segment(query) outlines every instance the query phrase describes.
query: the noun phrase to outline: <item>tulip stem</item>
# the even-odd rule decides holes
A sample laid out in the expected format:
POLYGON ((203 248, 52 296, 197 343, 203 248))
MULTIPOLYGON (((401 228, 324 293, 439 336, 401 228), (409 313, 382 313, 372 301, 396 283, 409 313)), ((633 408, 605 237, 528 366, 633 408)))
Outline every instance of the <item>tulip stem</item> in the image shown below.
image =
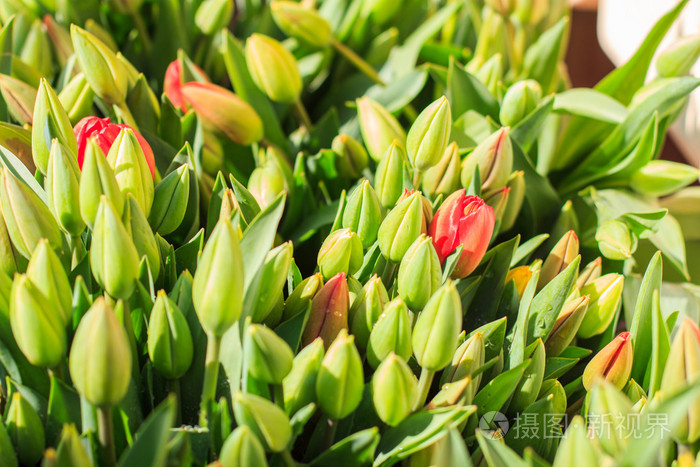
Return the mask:
POLYGON ((338 424, 337 421, 329 417, 324 420, 326 427, 324 435, 323 449, 324 451, 330 448, 334 443, 335 436, 338 424))
POLYGON ((277 405, 284 410, 285 408, 284 404, 283 385, 281 384, 274 384, 273 387, 274 400, 277 405))
POLYGON ((360 71, 376 83, 382 86, 385 85, 374 68, 352 50, 337 40, 333 40, 332 46, 349 61, 360 71))
POLYGON ((71 235, 70 239, 71 255, 71 269, 73 269, 78 266, 78 265, 85 255, 85 248, 79 235, 71 235))
POLYGON ((420 188, 420 184, 422 180, 423 176, 423 172, 417 169, 415 169, 413 179, 413 184, 414 188, 418 190, 420 188))
POLYGON ((143 42, 145 51, 146 53, 150 53, 152 49, 152 43, 145 24, 141 16, 137 11, 133 11, 130 16, 135 25, 138 32, 139 36, 143 42))
POLYGON ((297 465, 288 449, 286 449, 280 453, 284 464, 287 467, 296 467, 296 464, 297 465))
POLYGON ((302 124, 309 132, 313 126, 312 122, 300 98, 293 104, 296 110, 302 124))
POLYGON ((99 442, 104 454, 104 459, 105 465, 112 466, 116 464, 113 430, 112 413, 112 407, 99 407, 97 411, 98 431, 98 436, 99 442))
POLYGON ((176 418, 175 425, 177 426, 181 425, 181 388, 180 384, 179 379, 168 380, 169 392, 175 393, 176 401, 176 418))
POLYGON ((200 409, 200 414, 199 425, 203 427, 207 426, 208 408, 209 403, 215 399, 218 375, 221 343, 221 337, 216 336, 209 334, 207 341, 207 348, 205 364, 205 370, 200 409))
POLYGON ((432 383, 435 372, 424 368, 422 368, 418 383, 418 394, 415 402, 412 411, 415 412, 421 409, 425 403, 430 387, 432 383))

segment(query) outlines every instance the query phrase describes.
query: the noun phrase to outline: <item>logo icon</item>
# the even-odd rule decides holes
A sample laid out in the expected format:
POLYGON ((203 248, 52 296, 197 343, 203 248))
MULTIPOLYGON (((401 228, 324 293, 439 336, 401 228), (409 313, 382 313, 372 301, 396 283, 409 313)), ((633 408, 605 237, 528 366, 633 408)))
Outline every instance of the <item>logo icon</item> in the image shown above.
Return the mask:
POLYGON ((489 436, 493 439, 502 439, 507 433, 510 426, 507 418, 503 413, 495 411, 491 411, 484 414, 479 421, 479 429, 487 436, 489 436))

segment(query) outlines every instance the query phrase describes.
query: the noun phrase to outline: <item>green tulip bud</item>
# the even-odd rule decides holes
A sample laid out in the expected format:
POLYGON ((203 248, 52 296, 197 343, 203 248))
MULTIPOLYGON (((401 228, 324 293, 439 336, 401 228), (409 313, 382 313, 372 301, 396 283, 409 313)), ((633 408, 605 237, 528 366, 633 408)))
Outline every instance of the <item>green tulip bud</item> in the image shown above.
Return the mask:
POLYGON ((351 192, 347 199, 346 205, 344 209, 342 223, 343 227, 357 233, 361 241, 363 248, 367 249, 371 247, 376 240, 378 231, 382 218, 382 208, 376 193, 367 179, 363 179, 361 183, 351 192))
POLYGON ((589 338, 604 332, 613 320, 621 304, 622 293, 624 284, 624 277, 619 274, 614 274, 610 273, 603 276, 588 284, 581 288, 581 295, 590 295, 590 300, 588 309, 578 331, 578 335, 583 338, 589 338))
POLYGON ((579 254, 579 241, 575 232, 571 229, 558 241, 545 260, 542 266, 537 286, 538 290, 542 288, 546 285, 571 264, 579 254))
POLYGON ((409 130, 406 140, 406 150, 413 167, 419 171, 423 171, 438 164, 448 144, 452 125, 452 121, 450 104, 446 97, 442 96, 427 107, 419 114, 409 130))
POLYGON ((448 280, 430 299, 425 307, 418 317, 413 330, 412 342, 413 352, 417 362, 423 368, 429 371, 438 371, 446 367, 450 362, 458 345, 459 332, 462 328, 462 310, 460 296, 453 281, 448 280))
POLYGON ((302 346, 306 346, 318 337, 322 338, 325 347, 328 348, 341 330, 347 329, 348 325, 349 291, 345 274, 341 272, 329 280, 318 292, 313 298, 309 317, 302 335, 302 346))
POLYGON ((53 368, 60 364, 66 351, 66 339, 65 326, 67 321, 59 303, 51 302, 27 276, 19 274, 13 282, 11 296, 9 317, 13 335, 18 346, 27 359, 32 365, 44 368, 53 368))
POLYGON ((509 406, 509 410, 520 413, 529 407, 532 403, 536 401, 540 391, 544 376, 546 359, 545 348, 542 339, 538 339, 526 349, 526 353, 529 355, 530 361, 514 393, 509 406))
POLYGON ((94 138, 90 138, 87 142, 80 180, 79 195, 79 201, 81 216, 90 229, 93 231, 101 196, 105 196, 112 204, 119 216, 123 214, 124 204, 124 199, 116 179, 114 172, 108 163, 104 154, 94 138))
POLYGON ((194 277, 192 295, 194 305, 200 322, 206 333, 221 337, 240 317, 242 309, 244 271, 243 260, 238 238, 230 222, 220 220, 213 231, 204 248, 194 277))
MULTIPOLYGON (((499 93, 499 89, 504 77, 504 60, 502 54, 498 53, 493 55, 489 59, 484 62, 474 74, 487 88, 492 95, 496 95, 499 93)), ((496 27, 497 31, 495 34, 501 34, 505 33, 504 24, 502 19, 499 19, 499 23, 496 27)), ((481 31, 487 31, 489 28, 484 27, 481 31)), ((490 17, 493 18, 500 18, 498 15, 490 17)))
POLYGON ((331 147, 337 156, 336 163, 336 169, 342 175, 353 180, 359 178, 362 171, 367 167, 369 159, 368 153, 360 142, 346 134, 340 134, 333 139, 331 147))
POLYGON ((0 209, 0 271, 5 273, 8 278, 13 277, 16 272, 24 270, 26 268, 27 260, 22 256, 20 254, 11 242, 4 219, 4 218, 0 209))
POLYGON ((296 356, 293 361, 291 370, 283 380, 283 389, 285 410, 290 416, 303 407, 316 400, 316 382, 318 374, 324 355, 324 347, 322 338, 317 338, 313 342, 302 349, 296 356))
POLYGON ((659 55, 656 64, 657 73, 661 77, 674 77, 687 75, 695 64, 700 56, 700 36, 694 35, 692 36, 682 37, 659 55))
POLYGON ((71 37, 77 59, 81 69, 92 90, 108 105, 124 103, 127 92, 127 73, 125 67, 118 59, 115 54, 105 43, 89 32, 72 23, 71 28, 71 37))
POLYGON ((597 378, 602 378, 616 387, 616 388, 621 389, 626 386, 629 379, 632 368, 633 360, 633 352, 631 336, 629 332, 621 333, 594 356, 590 361, 583 372, 582 383, 587 390, 591 390, 597 378))
POLYGON ((49 206, 56 218, 62 230, 75 238, 85 229, 85 223, 81 217, 79 200, 80 172, 75 155, 69 151, 67 147, 54 138, 52 143, 46 172, 45 187, 49 206))
POLYGON ((107 161, 114 171, 117 183, 124 195, 131 192, 145 215, 149 215, 154 196, 153 178, 138 140, 132 129, 124 128, 120 132, 111 147, 107 156, 107 161))
POLYGON ((86 78, 84 73, 78 73, 68 82, 58 95, 59 100, 68 117, 71 124, 75 124, 81 119, 87 116, 91 115, 92 107, 95 95, 86 78))
POLYGON ((428 410, 441 407, 449 407, 457 405, 467 405, 471 403, 478 386, 473 384, 471 376, 467 376, 462 379, 440 385, 440 390, 436 395, 426 406, 428 410))
POLYGON ((517 82, 510 86, 504 95, 500 110, 500 120, 503 125, 510 126, 514 126, 526 117, 532 111, 536 108, 542 96, 542 89, 538 82, 531 79, 517 82))
POLYGON ((552 408, 553 406, 552 414, 556 422, 560 422, 563 418, 566 412, 567 406, 567 396, 564 388, 558 380, 554 379, 549 379, 544 381, 543 381, 537 400, 541 400, 552 396, 552 408))
POLYGON ((41 20, 37 18, 33 21, 25 38, 18 57, 24 62, 38 71, 43 76, 51 76, 53 67, 51 45, 41 20))
POLYGON ((526 190, 524 175, 524 171, 517 171, 512 173, 507 183, 507 188, 510 190, 506 205, 501 217, 500 231, 506 232, 512 228, 516 221, 522 207, 525 197, 525 188, 526 190))
POLYGON ((281 167, 273 161, 269 159, 264 162, 262 166, 254 169, 249 179, 247 188, 254 197, 262 209, 271 204, 282 192, 289 191, 289 186, 286 181, 281 167))
POLYGON ((396 140, 398 146, 403 147, 406 141, 406 135, 402 127, 395 117, 382 106, 378 103, 368 97, 362 97, 357 100, 357 107, 358 115, 362 136, 370 156, 377 162, 386 157, 387 148, 396 140))
POLYGON ((332 419, 338 420, 346 417, 358 407, 362 399, 364 378, 361 358, 354 344, 354 337, 347 334, 347 330, 342 329, 328 349, 319 370, 316 385, 316 395, 319 407, 332 419))
POLYGON ((439 194, 444 196, 448 196, 459 188, 460 176, 461 160, 459 152, 459 148, 456 142, 452 142, 446 148, 437 164, 425 171, 421 186, 424 193, 431 198, 439 194))
POLYGON ((405 360, 391 352, 381 363, 376 370, 372 378, 372 392, 374 406, 379 417, 382 421, 391 426, 396 426, 412 412, 412 405, 418 394, 417 380, 405 360))
POLYGON ((247 367, 251 375, 258 380, 270 384, 281 384, 286 375, 291 371, 294 355, 289 345, 272 330, 264 326, 256 324, 251 324, 247 327, 244 342, 244 353, 247 363, 247 367))
POLYGON ((129 341, 125 329, 119 321, 113 309, 108 305, 103 297, 99 297, 82 318, 77 328, 70 351, 69 364, 70 374, 75 388, 88 402, 99 407, 109 407, 118 404, 125 396, 130 382, 132 357, 129 341))
POLYGON ((266 35, 255 33, 246 39, 245 55, 248 69, 255 84, 273 101, 288 104, 298 101, 302 90, 302 82, 297 63, 295 57, 278 41, 266 35))
POLYGON ((505 127, 498 130, 483 141, 465 158, 462 165, 461 182, 465 188, 469 186, 476 169, 478 167, 481 180, 481 190, 486 193, 499 189, 505 186, 511 174, 513 165, 513 150, 509 135, 509 128, 505 127))
POLYGON ((319 48, 329 46, 334 40, 330 24, 317 11, 295 2, 278 0, 271 2, 270 7, 273 20, 282 31, 289 36, 299 40, 311 46, 319 48))
POLYGON ((178 307, 167 295, 164 290, 160 290, 155 301, 148 323, 148 335, 147 342, 148 354, 154 368, 166 378, 171 380, 181 378, 190 367, 193 357, 193 345, 191 333, 185 317, 178 307))
POLYGON ((14 392, 6 415, 5 424, 10 439, 15 447, 17 453, 17 457, 21 464, 26 465, 34 465, 41 459, 45 443, 45 435, 42 421, 36 411, 26 398, 19 392, 14 392))
POLYGON ((660 160, 652 160, 632 174, 630 181, 630 187, 634 190, 644 195, 658 197, 666 196, 674 193, 684 187, 698 180, 699 171, 695 167, 682 163, 660 160))
POLYGON ((56 465, 59 466, 85 467, 89 467, 93 465, 91 460, 81 440, 75 425, 71 424, 64 424, 60 435, 60 439, 56 451, 56 465))
POLYGON ((267 467, 268 463, 266 458, 264 449, 257 437, 248 426, 238 426, 225 440, 220 452, 218 461, 223 466, 252 467, 267 467))
POLYGON ((185 216, 189 198, 190 178, 189 164, 184 164, 169 174, 155 187, 153 202, 149 216, 149 222, 154 231, 162 235, 166 235, 176 230, 182 222, 185 216))
POLYGON ((387 304, 371 330, 367 350, 367 357, 368 361, 373 368, 377 368, 379 365, 389 354, 394 353, 403 359, 408 360, 411 356, 412 351, 411 342, 411 320, 407 306, 401 298, 398 298, 387 304))
POLYGON ((363 260, 363 249, 361 241, 357 234, 349 229, 340 229, 331 233, 324 241, 318 253, 318 263, 320 271, 325 279, 327 280, 339 273, 343 272, 347 275, 352 275, 362 266, 363 260))
POLYGON ((389 260, 395 262, 400 262, 414 241, 419 238, 421 234, 427 234, 426 220, 423 210, 422 194, 419 192, 415 192, 400 203, 388 214, 379 227, 378 236, 379 247, 383 255, 389 260))
POLYGON ((234 13, 234 0, 204 0, 197 9, 194 19, 197 26, 204 34, 210 36, 217 32, 223 28, 227 27, 234 13))
POLYGON ((482 332, 477 332, 464 341, 456 350, 449 365, 442 374, 440 382, 441 386, 447 383, 459 381, 469 376, 471 377, 471 386, 472 390, 469 399, 473 398, 475 390, 479 387, 481 379, 481 374, 474 374, 484 365, 485 359, 485 346, 482 332))
POLYGON ((600 277, 602 272, 602 259, 599 257, 589 263, 588 263, 580 273, 577 279, 576 286, 579 289, 588 284, 591 283, 600 277))
POLYGON ((601 380, 599 384, 594 385, 590 392, 587 416, 588 420, 597 420, 601 422, 596 430, 596 440, 606 453, 614 456, 620 455, 627 446, 632 435, 631 429, 637 428, 630 423, 628 416, 634 413, 631 401, 611 383, 601 380), (603 429, 603 423, 611 424, 615 422, 615 429, 603 429))
POLYGON ((77 142, 68 116, 55 92, 44 78, 42 78, 38 90, 33 113, 32 144, 32 154, 35 165, 43 174, 47 174, 49 155, 54 137, 73 154, 78 154, 77 142))
POLYGON ((393 141, 388 147, 382 158, 377 166, 374 183, 377 194, 381 204, 388 209, 393 208, 403 192, 404 169, 407 162, 404 151, 397 141, 393 141))
POLYGON ((410 308, 415 311, 420 310, 425 306, 429 299, 442 284, 442 268, 431 238, 422 233, 411 245, 402 259, 399 268, 397 282, 399 294, 410 308))
POLYGON ((98 283, 110 296, 126 300, 130 297, 135 285, 139 269, 139 257, 135 246, 130 236, 119 217, 113 205, 106 197, 102 196, 100 202, 95 221, 90 252, 90 263, 93 274, 98 283))
POLYGON ((491 192, 486 196, 484 197, 484 201, 493 209, 495 221, 501 221, 503 216, 505 212, 506 207, 510 197, 510 190, 507 186, 491 192))
POLYGON ((131 237, 139 258, 142 259, 146 257, 154 280, 158 278, 160 271, 161 259, 160 250, 153 232, 146 218, 133 195, 127 192, 125 207, 122 219, 126 229, 131 237))
POLYGON ((4 424, 0 422, 0 467, 18 467, 18 462, 14 447, 7 431, 4 424))
POLYGON ((318 291, 323 287, 323 279, 321 273, 317 273, 303 280, 292 292, 284 303, 283 318, 285 321, 301 312, 306 310, 306 308, 315 296, 318 291))
POLYGON ((57 307, 64 324, 68 323, 70 319, 72 308, 72 295, 73 295, 67 273, 63 267, 59 258, 56 254, 50 247, 45 239, 41 239, 37 245, 28 264, 26 273, 27 277, 34 287, 51 303, 53 307, 57 307))
POLYGON ((598 454, 589 436, 585 421, 580 415, 576 415, 572 420, 567 429, 565 435, 561 441, 557 450, 554 460, 553 467, 567 467, 575 465, 583 465, 593 467, 599 467, 598 454))
POLYGON ((268 451, 279 452, 286 450, 292 437, 292 432, 289 420, 283 410, 273 403, 259 396, 238 391, 233 398, 233 411, 238 425, 248 427, 265 446, 268 451))
POLYGON ((609 259, 621 261, 630 258, 637 248, 637 236, 629 229, 625 223, 616 219, 611 219, 598 226, 595 235, 595 239, 603 256, 609 259))
POLYGON ((261 275, 258 289, 250 288, 246 295, 245 306, 250 312, 253 322, 261 322, 269 315, 276 303, 285 284, 292 259, 293 251, 293 246, 291 242, 287 242, 273 249, 267 254, 261 270, 259 273, 261 275), (249 298, 248 293, 254 294, 249 298))
POLYGON ((574 339, 585 316, 589 305, 590 297, 586 295, 584 296, 575 298, 566 302, 559 315, 545 343, 546 356, 550 357, 556 357, 564 351, 574 339))
POLYGON ((379 277, 375 275, 363 286, 362 292, 355 301, 351 310, 351 329, 352 333, 355 337, 355 342, 359 349, 365 350, 369 341, 370 332, 383 310, 384 306, 389 300, 387 291, 383 283, 379 277))
POLYGON ((63 239, 55 219, 44 202, 34 192, 31 188, 17 178, 6 168, 2 168, 2 185, 0 189, 0 204, 9 236, 17 250, 26 258, 30 258, 40 239, 46 238, 53 249, 61 249, 63 239))
POLYGON ((31 124, 33 120, 33 107, 36 100, 37 90, 31 85, 8 75, 0 74, 0 92, 6 105, 10 116, 21 125, 31 124))

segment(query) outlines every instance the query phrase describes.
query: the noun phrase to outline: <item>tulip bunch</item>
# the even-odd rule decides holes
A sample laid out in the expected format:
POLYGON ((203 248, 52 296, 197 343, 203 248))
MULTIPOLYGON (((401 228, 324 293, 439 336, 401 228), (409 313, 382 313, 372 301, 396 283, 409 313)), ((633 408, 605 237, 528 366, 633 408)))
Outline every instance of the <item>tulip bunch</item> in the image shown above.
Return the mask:
POLYGON ((645 83, 653 55, 687 0, 662 16, 631 60, 592 88, 570 88, 562 58, 568 37, 567 1, 498 1, 344 0, 250 2, 229 0, 88 0, 84 1, 4 0, 0 8, 0 466, 275 466, 449 466, 694 465, 700 439, 700 335, 692 249, 697 210, 696 167, 659 160, 665 133, 700 80, 686 75, 700 55, 700 39, 685 39, 659 54, 655 79, 645 83))

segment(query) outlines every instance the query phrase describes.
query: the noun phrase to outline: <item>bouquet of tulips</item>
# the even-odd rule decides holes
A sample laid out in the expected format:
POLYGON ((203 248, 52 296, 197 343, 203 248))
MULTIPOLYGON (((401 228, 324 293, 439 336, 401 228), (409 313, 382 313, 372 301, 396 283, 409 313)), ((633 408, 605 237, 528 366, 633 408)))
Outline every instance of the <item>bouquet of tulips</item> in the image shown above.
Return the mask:
POLYGON ((698 179, 697 168, 659 159, 667 131, 700 81, 687 73, 700 55, 700 38, 685 39, 660 52, 652 81, 646 79, 660 42, 688 1, 682 0, 658 21, 632 58, 593 88, 571 88, 562 59, 570 30, 565 0, 273 0, 0 0, 0 467, 17 466, 458 466, 695 466, 700 446, 700 299, 692 257, 700 194, 689 185, 698 179))

